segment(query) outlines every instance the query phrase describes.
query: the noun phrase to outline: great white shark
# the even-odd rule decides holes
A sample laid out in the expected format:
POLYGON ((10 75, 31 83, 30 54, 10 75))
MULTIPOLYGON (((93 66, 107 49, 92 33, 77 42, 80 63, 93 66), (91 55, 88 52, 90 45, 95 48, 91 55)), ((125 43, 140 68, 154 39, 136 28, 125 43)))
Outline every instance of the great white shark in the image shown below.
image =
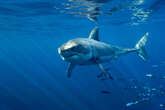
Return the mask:
POLYGON ((132 52, 136 52, 143 60, 147 60, 147 55, 145 49, 145 45, 149 34, 147 31, 146 33, 136 44, 134 48, 125 48, 108 44, 105 43, 100 41, 99 39, 99 35, 98 31, 99 29, 100 28, 96 27, 90 32, 90 34, 88 38, 78 38, 70 40, 62 45, 62 46, 58 48, 58 52, 63 60, 69 62, 69 65, 67 71, 67 76, 70 77, 73 69, 74 69, 76 65, 93 65, 95 64, 103 71, 104 75, 111 79, 113 79, 113 78, 106 69, 105 70, 103 66, 101 63, 107 62, 118 58, 119 56, 127 54, 132 52))

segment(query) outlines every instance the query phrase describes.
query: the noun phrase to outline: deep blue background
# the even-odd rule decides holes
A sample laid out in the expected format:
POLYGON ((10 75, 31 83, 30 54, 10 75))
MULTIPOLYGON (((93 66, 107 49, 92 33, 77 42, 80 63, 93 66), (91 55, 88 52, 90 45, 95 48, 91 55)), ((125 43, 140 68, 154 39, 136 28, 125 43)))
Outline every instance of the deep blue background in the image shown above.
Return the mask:
MULTIPOLYGON (((48 0, 43 1, 35 0, 24 0, 20 1, 18 0, 10 1, 8 0, 4 1, 0 0, 0 5, 0 110, 159 110, 161 103, 165 104, 164 96, 151 98, 151 99, 126 108, 126 104, 131 101, 137 100, 136 96, 140 91, 137 89, 130 90, 123 89, 134 84, 129 80, 134 79, 139 81, 141 87, 145 83, 152 87, 158 87, 165 84, 165 79, 155 78, 147 78, 145 75, 149 73, 157 75, 161 74, 165 75, 165 37, 165 25, 164 18, 158 16, 159 20, 151 16, 150 18, 150 22, 142 23, 136 26, 128 25, 113 25, 109 24, 110 19, 106 19, 102 16, 99 24, 92 22, 86 18, 80 18, 69 15, 61 14, 52 7, 57 6, 63 6, 59 5, 65 0, 58 1, 48 0), (108 80, 102 81, 96 77, 101 72, 96 65, 90 66, 77 66, 73 72, 72 76, 69 80, 66 76, 67 63, 62 61, 56 49, 68 40, 79 37, 88 37, 89 33, 96 25, 99 25, 100 31, 100 39, 104 42, 115 45, 132 48, 136 43, 146 32, 150 33, 146 47, 149 59, 146 63, 135 54, 137 53, 131 53, 125 56, 121 56, 118 60, 104 64, 105 68, 111 68, 110 71, 115 79, 114 81, 108 80), (101 94, 102 89, 112 92, 109 94, 101 94), (159 67, 153 67, 153 65, 157 65, 159 67)), ((164 15, 164 8, 159 10, 156 15, 164 15)))

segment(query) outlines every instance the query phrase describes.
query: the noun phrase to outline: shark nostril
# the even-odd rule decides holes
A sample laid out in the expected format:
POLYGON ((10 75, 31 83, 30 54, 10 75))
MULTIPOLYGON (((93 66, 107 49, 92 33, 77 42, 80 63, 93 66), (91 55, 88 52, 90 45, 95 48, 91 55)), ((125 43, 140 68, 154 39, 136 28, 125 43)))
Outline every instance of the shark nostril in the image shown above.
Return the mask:
POLYGON ((60 49, 60 51, 64 53, 65 52, 67 51, 64 49, 60 49))
POLYGON ((65 49, 63 49, 59 48, 58 51, 59 54, 63 56, 68 56, 68 51, 65 49))

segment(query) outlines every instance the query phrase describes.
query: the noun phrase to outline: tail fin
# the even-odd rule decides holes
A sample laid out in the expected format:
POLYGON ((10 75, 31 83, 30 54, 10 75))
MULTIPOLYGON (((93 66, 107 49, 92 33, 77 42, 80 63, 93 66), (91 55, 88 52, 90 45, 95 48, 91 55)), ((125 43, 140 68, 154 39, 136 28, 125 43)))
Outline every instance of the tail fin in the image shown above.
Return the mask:
POLYGON ((135 46, 135 47, 137 50, 138 57, 139 55, 143 60, 147 60, 148 59, 147 54, 145 48, 145 44, 146 44, 149 33, 147 32, 137 43, 135 46))

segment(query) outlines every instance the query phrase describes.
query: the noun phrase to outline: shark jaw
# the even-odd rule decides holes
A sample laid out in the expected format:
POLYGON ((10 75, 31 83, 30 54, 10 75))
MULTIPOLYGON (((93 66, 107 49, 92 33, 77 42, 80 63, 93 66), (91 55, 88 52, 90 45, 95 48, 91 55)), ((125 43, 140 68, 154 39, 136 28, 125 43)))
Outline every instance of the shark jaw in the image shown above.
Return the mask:
POLYGON ((73 54, 73 52, 69 52, 69 49, 68 51, 66 50, 64 51, 60 48, 58 48, 58 52, 60 55, 62 59, 62 60, 70 62, 71 60, 78 57, 78 53, 74 52, 73 54))
POLYGON ((74 51, 74 50, 70 48, 65 50, 62 49, 64 48, 59 48, 58 51, 59 54, 62 59, 63 60, 70 63, 77 64, 82 64, 87 61, 89 57, 88 58, 88 53, 86 54, 80 52, 74 51))

